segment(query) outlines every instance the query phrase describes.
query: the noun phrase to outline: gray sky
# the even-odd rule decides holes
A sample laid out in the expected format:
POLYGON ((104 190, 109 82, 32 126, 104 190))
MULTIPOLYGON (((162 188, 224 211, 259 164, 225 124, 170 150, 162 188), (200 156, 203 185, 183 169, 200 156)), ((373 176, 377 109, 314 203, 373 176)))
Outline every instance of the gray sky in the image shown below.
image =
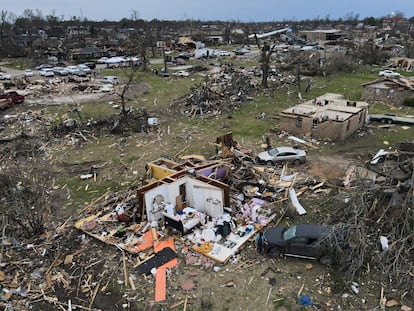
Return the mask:
POLYGON ((408 18, 414 16, 414 0, 273 0, 209 0, 205 1, 195 0, 97 0, 1 0, 0 10, 6 10, 20 17, 25 9, 40 10, 44 16, 51 14, 68 19, 74 16, 98 21, 105 20, 117 21, 123 18, 130 18, 133 11, 138 12, 138 17, 147 20, 155 19, 166 20, 181 20, 186 19, 205 20, 242 21, 246 22, 255 21, 275 21, 311 19, 328 17, 332 19, 336 19, 358 14, 360 18, 373 16, 382 17, 397 11, 402 12, 408 18))

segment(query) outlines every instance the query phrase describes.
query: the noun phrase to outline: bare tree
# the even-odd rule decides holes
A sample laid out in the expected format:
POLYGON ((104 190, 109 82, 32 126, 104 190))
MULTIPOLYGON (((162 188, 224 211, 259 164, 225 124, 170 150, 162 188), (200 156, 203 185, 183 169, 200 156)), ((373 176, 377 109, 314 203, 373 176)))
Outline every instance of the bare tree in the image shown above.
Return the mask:
POLYGON ((258 47, 261 52, 260 57, 260 65, 262 72, 262 77, 261 86, 264 88, 268 88, 268 80, 270 64, 270 59, 274 49, 274 45, 270 46, 267 41, 264 41, 262 45, 259 42, 258 38, 256 34, 254 34, 255 40, 258 47))
POLYGON ((45 25, 45 20, 43 19, 41 11, 37 10, 35 12, 29 9, 25 9, 22 17, 18 17, 15 22, 16 27, 22 31, 26 34, 27 45, 27 49, 28 57, 33 57, 34 51, 34 47, 35 33, 45 25))
POLYGON ((404 44, 404 48, 406 57, 410 58, 414 56, 414 38, 412 34, 412 32, 407 31, 407 33, 402 35, 402 37, 404 44))
POLYGON ((6 10, 2 10, 0 13, 0 39, 1 47, 4 48, 5 44, 4 38, 5 36, 5 31, 7 24, 8 15, 8 11, 6 10))
POLYGON ((137 50, 141 58, 143 72, 148 70, 147 50, 152 43, 153 39, 151 33, 151 29, 150 25, 142 20, 138 19, 139 15, 138 10, 134 10, 131 12, 131 16, 135 30, 135 31, 131 39, 131 43, 137 50))
MULTIPOLYGON (((332 223, 345 222, 342 228, 346 228, 346 238, 337 243, 337 272, 346 285, 350 285, 366 275, 377 273, 380 278, 381 285, 386 292, 398 291, 392 295, 399 294, 400 299, 413 299, 414 265, 413 261, 414 247, 414 214, 413 210, 414 160, 411 158, 407 160, 402 160, 405 156, 403 151, 396 160, 396 166, 384 166, 385 170, 376 170, 377 173, 384 177, 384 182, 376 185, 359 176, 356 169, 352 186, 355 190, 346 194, 347 200, 342 199, 337 202, 335 210, 332 215, 332 223), (381 242, 381 237, 390 242, 384 245, 381 242), (406 175, 396 174, 398 170, 404 171, 406 175)), ((332 236, 333 240, 337 239, 337 234, 332 236)))
POLYGON ((30 168, 27 167, 23 169, 19 166, 10 166, 4 171, 0 172, 0 192, 2 199, 0 202, 1 209, 1 213, 8 218, 9 228, 16 236, 22 235, 27 238, 40 235, 46 230, 45 226, 46 216, 49 211, 49 198, 48 191, 49 187, 47 184, 48 177, 43 168, 41 169, 35 165, 30 168))
POLYGON ((133 61, 129 61, 129 65, 124 68, 124 72, 127 77, 127 79, 126 83, 121 86, 119 90, 116 94, 120 97, 121 103, 121 110, 122 114, 124 117, 128 114, 128 110, 126 108, 126 94, 127 92, 134 80, 137 72, 139 68, 133 61))

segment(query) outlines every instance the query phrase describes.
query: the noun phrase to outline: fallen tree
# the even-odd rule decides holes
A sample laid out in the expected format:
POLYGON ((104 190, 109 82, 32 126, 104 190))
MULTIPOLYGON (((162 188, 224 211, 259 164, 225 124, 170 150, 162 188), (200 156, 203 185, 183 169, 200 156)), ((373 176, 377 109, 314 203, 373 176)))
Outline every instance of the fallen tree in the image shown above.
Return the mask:
MULTIPOLYGON (((410 178, 402 180, 393 176, 400 164, 397 160, 394 169, 389 170, 388 175, 380 177, 374 182, 361 177, 356 172, 352 186, 345 193, 340 193, 341 201, 331 216, 330 223, 345 223, 347 235, 346 241, 335 241, 337 256, 337 270, 345 285, 350 286, 359 280, 364 280, 368 274, 377 278, 386 294, 393 297, 397 294, 400 300, 413 298, 414 268, 414 211, 413 207, 414 173, 411 166, 411 173, 410 178)), ((410 162, 414 165, 414 158, 410 162)))

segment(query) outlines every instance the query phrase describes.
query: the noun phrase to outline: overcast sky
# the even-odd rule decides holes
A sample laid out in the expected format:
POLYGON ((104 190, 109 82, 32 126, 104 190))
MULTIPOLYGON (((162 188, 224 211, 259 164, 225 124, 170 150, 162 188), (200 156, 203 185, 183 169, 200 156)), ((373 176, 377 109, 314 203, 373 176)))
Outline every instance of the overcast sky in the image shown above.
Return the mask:
POLYGON ((194 0, 93 0, 1 0, 0 10, 6 10, 20 17, 25 9, 40 10, 44 16, 52 14, 68 20, 74 16, 98 21, 105 20, 117 21, 123 18, 130 18, 133 11, 137 12, 139 18, 146 20, 156 19, 163 20, 181 20, 185 19, 206 20, 241 21, 245 22, 256 21, 275 21, 311 19, 328 17, 332 19, 344 18, 357 15, 361 18, 368 17, 382 17, 397 11, 403 13, 408 18, 414 16, 414 0, 236 0, 210 0, 204 1, 194 0))

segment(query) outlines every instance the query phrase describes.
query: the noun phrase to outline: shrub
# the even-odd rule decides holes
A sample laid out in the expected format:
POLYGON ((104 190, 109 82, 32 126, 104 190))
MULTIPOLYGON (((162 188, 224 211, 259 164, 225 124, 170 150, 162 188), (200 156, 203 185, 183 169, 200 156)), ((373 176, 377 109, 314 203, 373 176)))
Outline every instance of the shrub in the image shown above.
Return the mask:
POLYGON ((405 98, 403 102, 403 104, 407 106, 414 107, 414 98, 405 98))

